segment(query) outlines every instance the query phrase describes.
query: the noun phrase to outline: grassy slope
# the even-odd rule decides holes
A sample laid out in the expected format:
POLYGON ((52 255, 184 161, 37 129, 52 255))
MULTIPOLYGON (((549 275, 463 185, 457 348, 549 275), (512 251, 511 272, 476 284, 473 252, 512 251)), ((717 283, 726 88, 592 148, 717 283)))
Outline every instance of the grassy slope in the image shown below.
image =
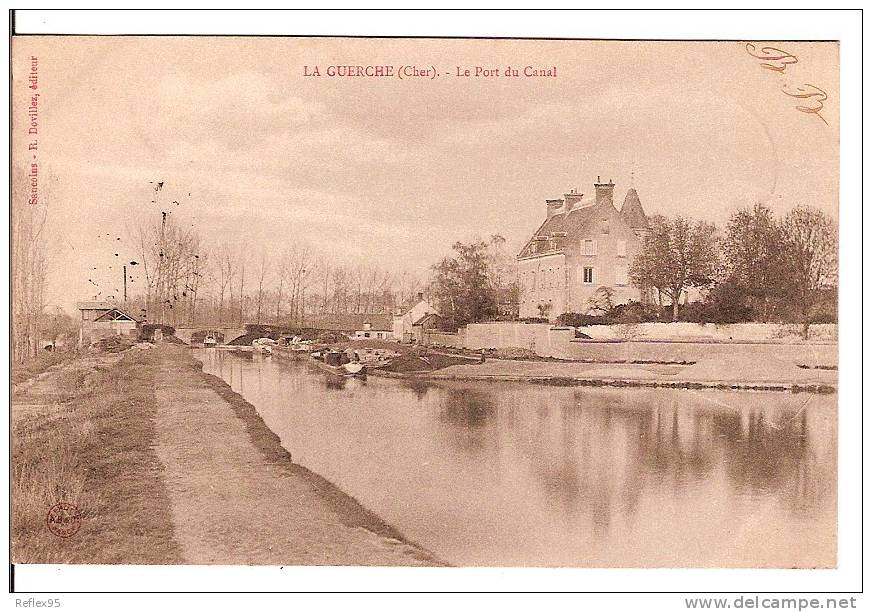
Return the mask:
POLYGON ((111 563, 161 564, 182 562, 180 550, 173 538, 168 496, 160 474, 161 467, 152 448, 155 436, 153 382, 157 356, 144 351, 127 355, 109 370, 94 373, 90 384, 82 388, 66 390, 74 398, 46 414, 27 416, 15 425, 12 437, 13 462, 12 477, 13 561, 17 563, 111 563), (52 534, 46 527, 46 513, 53 504, 61 501, 75 504, 83 515, 81 529, 73 537, 62 539, 52 534))
POLYGON ((45 371, 54 365, 62 363, 75 357, 77 353, 71 352, 52 352, 44 351, 35 357, 30 358, 22 362, 13 362, 11 379, 13 384, 17 384, 25 381, 45 371))

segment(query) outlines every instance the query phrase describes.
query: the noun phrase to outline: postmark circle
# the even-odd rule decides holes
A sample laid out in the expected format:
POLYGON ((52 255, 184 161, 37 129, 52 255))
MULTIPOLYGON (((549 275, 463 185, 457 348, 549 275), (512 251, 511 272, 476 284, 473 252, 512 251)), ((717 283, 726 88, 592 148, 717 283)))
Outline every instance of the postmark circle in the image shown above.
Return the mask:
POLYGON ((82 516, 80 511, 75 505, 63 502, 60 502, 51 507, 48 512, 46 518, 46 522, 49 530, 55 535, 62 538, 69 538, 76 534, 80 528, 82 516))

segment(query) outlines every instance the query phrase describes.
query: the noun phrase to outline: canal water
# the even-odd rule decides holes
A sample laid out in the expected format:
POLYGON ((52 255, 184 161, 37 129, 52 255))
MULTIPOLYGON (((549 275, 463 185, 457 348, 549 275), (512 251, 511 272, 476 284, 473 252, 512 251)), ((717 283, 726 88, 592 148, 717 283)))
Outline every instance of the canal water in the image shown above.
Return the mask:
POLYGON ((834 567, 836 554, 836 395, 611 388, 555 387, 517 383, 426 383, 380 378, 336 380, 307 363, 266 357, 245 358, 208 348, 197 352, 206 372, 220 376, 256 408, 298 463, 325 477, 416 542, 453 565, 621 567, 834 567))

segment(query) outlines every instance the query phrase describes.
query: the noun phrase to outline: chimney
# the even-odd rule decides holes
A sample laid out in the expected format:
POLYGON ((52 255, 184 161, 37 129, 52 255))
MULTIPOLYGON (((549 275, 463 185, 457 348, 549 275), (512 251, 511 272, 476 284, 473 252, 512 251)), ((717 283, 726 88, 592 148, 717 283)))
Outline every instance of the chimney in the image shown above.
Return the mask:
POLYGON ((550 219, 554 215, 559 213, 563 207, 565 201, 561 199, 550 199, 546 201, 546 219, 550 219))
POLYGON ((595 184, 596 198, 595 198, 597 206, 608 204, 614 208, 613 200, 614 182, 610 179, 608 183, 602 183, 599 175, 595 184))
POLYGON ((565 208, 566 212, 570 212, 575 204, 581 201, 583 194, 578 193, 577 189, 572 188, 569 193, 564 194, 565 202, 565 208))

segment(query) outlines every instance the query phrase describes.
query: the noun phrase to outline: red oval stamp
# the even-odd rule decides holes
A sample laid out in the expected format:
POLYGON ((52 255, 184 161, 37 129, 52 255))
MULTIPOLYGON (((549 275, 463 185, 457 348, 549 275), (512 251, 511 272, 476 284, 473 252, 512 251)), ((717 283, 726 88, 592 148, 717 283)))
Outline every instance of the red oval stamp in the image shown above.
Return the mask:
POLYGON ((82 515, 78 508, 72 504, 62 502, 56 504, 49 509, 46 518, 46 522, 49 529, 54 535, 64 538, 68 538, 76 534, 81 526, 82 515))

